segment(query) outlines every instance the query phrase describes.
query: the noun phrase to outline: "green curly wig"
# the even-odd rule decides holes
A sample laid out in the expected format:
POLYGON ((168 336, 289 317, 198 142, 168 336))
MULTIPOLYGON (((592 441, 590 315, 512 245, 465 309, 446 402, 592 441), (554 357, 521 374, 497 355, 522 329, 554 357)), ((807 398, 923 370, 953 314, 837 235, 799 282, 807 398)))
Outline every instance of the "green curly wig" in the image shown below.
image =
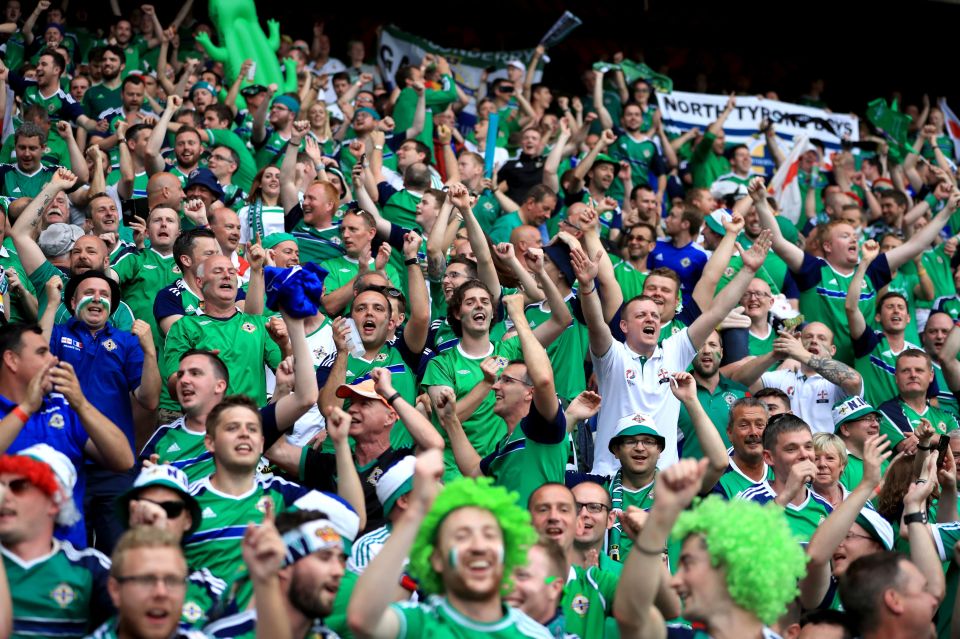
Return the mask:
POLYGON ((434 571, 430 561, 435 549, 437 534, 443 521, 451 512, 464 507, 474 507, 489 511, 498 521, 504 539, 504 593, 508 590, 513 568, 526 564, 528 548, 536 542, 537 536, 532 526, 529 513, 518 505, 516 493, 495 485, 490 477, 475 478, 459 478, 449 483, 443 488, 422 523, 410 554, 410 573, 419 583, 421 589, 430 594, 440 594, 444 590, 441 576, 434 571))
POLYGON ((785 519, 783 508, 773 503, 762 506, 754 502, 737 500, 727 501, 715 494, 703 500, 691 510, 681 514, 672 532, 674 538, 681 541, 691 534, 699 534, 704 537, 713 568, 723 567, 726 571, 726 584, 731 597, 740 607, 755 614, 759 620, 768 625, 773 624, 786 610, 787 605, 798 593, 797 583, 806 573, 806 555, 797 540, 793 536, 785 519))

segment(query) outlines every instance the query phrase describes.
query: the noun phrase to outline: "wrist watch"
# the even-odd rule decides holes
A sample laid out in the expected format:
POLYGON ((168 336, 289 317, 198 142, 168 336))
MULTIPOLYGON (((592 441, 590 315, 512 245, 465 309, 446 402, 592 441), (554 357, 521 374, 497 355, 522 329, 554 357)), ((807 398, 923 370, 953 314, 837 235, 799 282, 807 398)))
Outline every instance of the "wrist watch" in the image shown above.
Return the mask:
POLYGON ((903 521, 904 525, 908 526, 913 523, 927 524, 928 520, 926 511, 922 510, 921 511, 914 513, 904 515, 903 521))

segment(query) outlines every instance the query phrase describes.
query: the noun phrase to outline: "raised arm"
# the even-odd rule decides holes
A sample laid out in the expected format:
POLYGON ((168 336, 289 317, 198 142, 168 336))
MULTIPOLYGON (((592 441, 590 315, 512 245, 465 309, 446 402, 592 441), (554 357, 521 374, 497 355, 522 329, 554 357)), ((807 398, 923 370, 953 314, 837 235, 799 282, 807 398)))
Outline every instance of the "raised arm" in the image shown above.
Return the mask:
MULTIPOLYGON (((861 395, 863 388, 863 380, 858 372, 844 363, 826 356, 815 356, 805 349, 800 339, 785 331, 780 331, 778 340, 782 340, 782 347, 789 357, 812 369, 828 381, 840 387, 848 396, 861 395)), ((779 343, 776 348, 781 348, 779 343)))
POLYGON ((894 271, 917 255, 928 249, 960 204, 960 192, 954 187, 947 203, 939 213, 926 225, 921 229, 917 231, 903 244, 888 251, 886 255, 890 270, 894 271))
POLYGON ((280 201, 286 215, 299 202, 299 192, 296 179, 297 158, 302 138, 309 130, 309 122, 304 119, 293 122, 290 139, 286 146, 280 168, 280 201))
MULTIPOLYGON (((587 255, 599 256, 597 279, 603 293, 600 299, 603 317, 606 322, 612 321, 624 301, 622 289, 616 279, 612 262, 601 240, 599 232, 599 217, 597 211, 589 207, 581 213, 582 245, 587 255)), ((561 231, 557 237, 563 240, 566 233, 561 231)))
MULTIPOLYGON (((909 536, 910 546, 910 558, 927 580, 925 590, 940 602, 945 596, 945 577, 940 558, 932 537, 932 531, 928 525, 915 520, 902 526, 901 531, 906 529, 909 536)), ((903 499, 903 516, 925 512, 927 508, 927 500, 936 486, 937 462, 937 455, 935 451, 929 457, 918 481, 910 483, 908 490, 903 499)))
POLYGON ((375 558, 358 578, 347 611, 347 622, 354 635, 362 639, 395 639, 402 630, 399 614, 389 607, 393 600, 394 590, 390 585, 399 583, 416 536, 440 489, 439 481, 445 471, 441 451, 431 450, 420 454, 417 458, 410 504, 393 527, 389 538, 375 558))
POLYGON ((146 147, 145 158, 145 168, 149 176, 164 170, 165 164, 160 153, 164 143, 168 126, 174 113, 182 104, 182 98, 178 95, 170 95, 168 99, 163 113, 152 131, 146 147))
POLYGON ((245 79, 247 74, 253 63, 252 59, 245 59, 240 68, 236 77, 231 84, 224 102, 231 110, 235 116, 238 110, 236 103, 239 93, 241 85, 245 79))
POLYGON ((73 173, 61 167, 18 217, 11 230, 11 235, 25 272, 28 276, 38 269, 47 261, 36 240, 34 234, 40 225, 42 213, 58 192, 68 190, 76 184, 77 178, 73 173))
POLYGON ((450 448, 454 455, 454 459, 462 475, 466 477, 482 477, 481 463, 482 459, 469 440, 463 428, 454 392, 450 387, 439 387, 436 393, 431 395, 440 422, 450 441, 450 448))
POLYGON ((709 335, 726 315, 738 304, 750 282, 763 263, 769 251, 771 240, 770 230, 764 230, 748 250, 744 250, 738 245, 743 265, 741 269, 733 279, 718 293, 713 301, 691 325, 688 330, 689 338, 695 348, 699 349, 703 344, 709 335))
POLYGON ((261 144, 265 141, 267 136, 266 127, 266 120, 272 99, 278 88, 276 84, 270 84, 267 91, 267 96, 253 115, 252 134, 252 141, 255 147, 261 144))
POLYGON ((501 288, 499 280, 485 233, 474 215, 469 202, 469 191, 463 184, 454 184, 449 187, 448 197, 454 205, 461 211, 468 234, 468 239, 476 257, 478 274, 479 279, 487 286, 493 297, 494 302, 500 298, 501 288))
POLYGON ((366 511, 363 487, 354 463, 348 435, 352 419, 341 407, 327 406, 326 429, 334 446, 337 476, 337 492, 339 496, 349 503, 360 516, 360 529, 364 529, 366 522, 366 511))
POLYGON ((800 582, 800 598, 803 608, 813 610, 821 604, 829 588, 831 572, 830 561, 838 546, 842 543, 864 507, 873 496, 881 480, 881 464, 890 457, 889 443, 885 435, 876 435, 867 439, 864 445, 864 473, 858 485, 826 519, 817 528, 806 549, 809 560, 807 574, 800 582))
POLYGON ((582 249, 573 249, 571 253, 571 264, 580 286, 580 293, 579 297, 583 314, 587 324, 590 350, 594 356, 601 357, 606 354, 613 344, 613 338, 609 327, 603 316, 601 304, 598 298, 595 281, 598 271, 597 261, 601 258, 601 254, 595 254, 596 261, 590 259, 582 249))
POLYGON ((603 129, 611 129, 614 124, 611 115, 604 105, 603 100, 603 89, 604 71, 598 70, 594 70, 593 105, 603 129))
POLYGON ((753 178, 750 183, 748 189, 760 218, 761 224, 772 233, 772 247, 776 254, 786 262, 791 271, 796 272, 801 269, 804 259, 804 251, 786 239, 783 235, 773 213, 766 201, 766 187, 763 178, 753 178))
POLYGON ((708 460, 704 459, 698 461, 683 459, 661 472, 655 485, 655 499, 646 521, 638 535, 623 567, 614 601, 614 613, 623 639, 664 639, 667 635, 667 630, 661 614, 654 605, 662 573, 662 550, 666 548, 670 533, 680 514, 700 491, 708 460))
POLYGON ((670 379, 671 389, 674 396, 682 402, 690 417, 698 440, 704 453, 704 457, 710 461, 704 471, 701 493, 709 492, 727 469, 729 462, 727 451, 719 432, 710 417, 706 412, 698 398, 696 381, 690 373, 684 372, 675 372, 670 379))
POLYGON ((411 231, 405 235, 404 240, 403 251, 408 278, 408 296, 409 302, 408 315, 403 335, 408 345, 413 352, 422 352, 425 346, 430 324, 430 308, 429 295, 418 255, 422 242, 420 235, 411 231))
POLYGON ((874 240, 869 240, 861 246, 861 260, 856 269, 845 298, 845 311, 851 336, 855 340, 861 337, 867 328, 866 321, 859 307, 860 292, 869 266, 879 254, 879 244, 874 240))
MULTIPOLYGON (((527 370, 527 374, 533 384, 533 402, 537 411, 545 420, 549 421, 556 417, 559 408, 555 386, 553 369, 545 349, 532 330, 524 314, 523 295, 509 295, 504 298, 503 302, 517 332, 527 370)), ((551 307, 552 313, 557 311, 551 307)))
POLYGON ((459 226, 458 222, 451 224, 451 213, 453 205, 449 198, 444 198, 444 202, 441 207, 434 225, 434 231, 430 233, 427 239, 427 274, 431 281, 439 282, 443 276, 446 268, 446 254, 453 240, 448 230, 452 227, 454 236, 459 226))
POLYGON ((737 238, 744 226, 744 220, 740 215, 735 215, 729 220, 723 222, 725 232, 721 241, 707 262, 692 294, 694 300, 700 308, 708 308, 713 301, 716 288, 736 249, 737 238))
POLYGON ((349 353, 347 343, 348 336, 350 329, 345 319, 337 317, 333 321, 333 338, 337 350, 330 370, 325 383, 320 390, 320 398, 317 406, 326 418, 328 406, 342 407, 343 403, 342 399, 337 397, 336 391, 339 386, 345 382, 346 377, 347 361, 349 353))
POLYGON ((290 317, 285 311, 281 310, 281 314, 286 327, 294 359, 294 379, 293 392, 282 396, 276 403, 275 414, 278 427, 282 432, 290 427, 317 403, 319 395, 318 383, 314 369, 312 352, 306 338, 304 323, 303 319, 290 317))
POLYGON ((538 269, 535 274, 550 308, 550 319, 532 330, 538 342, 544 347, 548 346, 562 334, 568 327, 573 319, 567 304, 553 280, 548 276, 543 268, 543 261, 541 256, 538 269))
POLYGON ((544 162, 543 169, 543 176, 542 181, 556 193, 560 193, 560 186, 558 170, 559 166, 565 155, 564 151, 567 143, 571 136, 571 132, 569 124, 566 118, 560 118, 559 122, 560 130, 556 142, 544 162))
POLYGON ((411 86, 417 96, 417 100, 411 125, 406 131, 406 139, 413 139, 420 135, 424 130, 426 119, 426 104, 425 89, 424 85, 421 81, 413 82, 411 86))
POLYGON ((392 373, 386 368, 377 367, 370 372, 370 377, 374 381, 376 393, 389 403, 421 451, 433 448, 441 449, 445 447, 443 438, 430 421, 412 405, 407 402, 396 390, 392 384, 392 373))

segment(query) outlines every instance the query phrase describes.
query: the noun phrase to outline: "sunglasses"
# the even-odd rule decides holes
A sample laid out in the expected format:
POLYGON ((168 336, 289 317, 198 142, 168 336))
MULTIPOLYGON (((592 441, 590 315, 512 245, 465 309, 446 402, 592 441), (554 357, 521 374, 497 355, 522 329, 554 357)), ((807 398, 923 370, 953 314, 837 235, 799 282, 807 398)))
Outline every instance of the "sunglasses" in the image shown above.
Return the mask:
POLYGON ((175 519, 182 515, 186 507, 185 503, 181 501, 170 501, 160 502, 149 500, 141 500, 157 505, 163 509, 168 519, 175 519))
POLYGON ((19 478, 11 481, 6 484, 7 489, 14 495, 21 495, 27 491, 33 484, 26 478, 19 478))

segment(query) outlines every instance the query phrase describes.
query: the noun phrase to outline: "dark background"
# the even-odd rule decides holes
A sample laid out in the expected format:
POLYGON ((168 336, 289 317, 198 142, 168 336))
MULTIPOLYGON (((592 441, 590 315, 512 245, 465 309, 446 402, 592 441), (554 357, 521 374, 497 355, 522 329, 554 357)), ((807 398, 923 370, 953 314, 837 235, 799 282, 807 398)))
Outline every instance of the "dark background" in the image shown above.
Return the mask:
MULTIPOLYGON (((332 41, 332 56, 343 59, 347 39, 359 37, 367 44, 368 57, 373 57, 376 25, 391 23, 444 46, 490 50, 532 47, 566 8, 582 19, 583 24, 549 54, 552 60, 545 70, 544 82, 561 92, 581 94, 580 71, 620 50, 670 75, 677 90, 694 90, 697 73, 705 73, 708 92, 760 93, 775 90, 782 101, 794 101, 808 90, 811 79, 825 79, 823 98, 834 111, 863 111, 868 100, 902 93, 905 103, 919 103, 922 94, 956 96, 955 61, 960 40, 954 29, 960 22, 960 6, 952 3, 915 0, 896 4, 814 0, 784 3, 762 2, 752 0, 708 3, 685 0, 651 0, 636 2, 556 2, 540 0, 469 2, 366 2, 350 0, 334 3, 268 2, 257 1, 261 22, 272 17, 280 20, 283 33, 310 41, 314 20, 323 20, 332 41)), ((171 20, 178 5, 157 3, 162 23, 171 20)), ((206 3, 199 0, 193 13, 205 20, 206 3)), ((94 5, 105 7, 105 0, 87 5, 97 15, 94 5)))

